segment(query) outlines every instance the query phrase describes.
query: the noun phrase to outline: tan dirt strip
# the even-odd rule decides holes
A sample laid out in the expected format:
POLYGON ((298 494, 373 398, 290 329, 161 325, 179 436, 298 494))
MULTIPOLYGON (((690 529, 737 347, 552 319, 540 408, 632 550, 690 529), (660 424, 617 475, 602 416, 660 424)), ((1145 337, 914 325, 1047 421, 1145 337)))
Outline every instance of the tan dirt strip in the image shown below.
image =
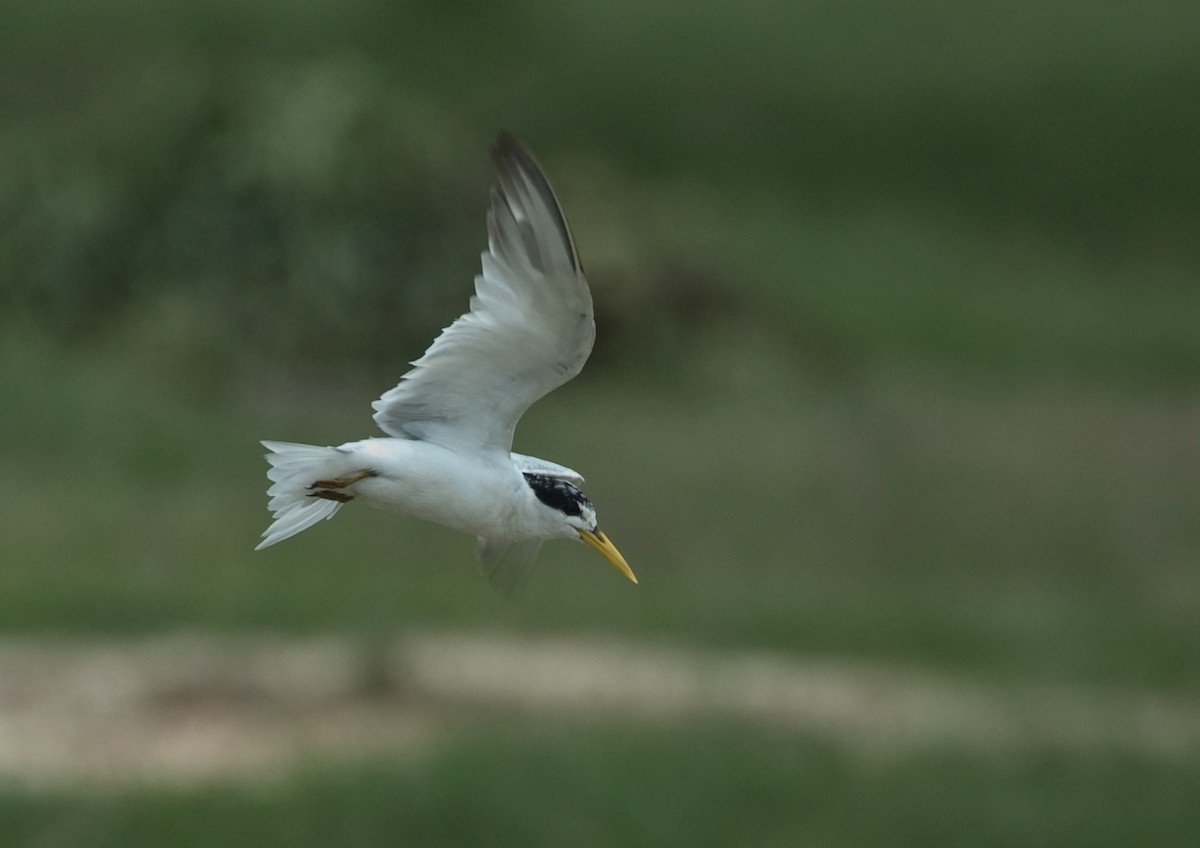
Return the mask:
POLYGON ((829 740, 868 756, 891 756, 938 745, 987 753, 1048 746, 1070 749, 1120 749, 1155 758, 1200 757, 1200 703, 1185 698, 1076 687, 984 685, 913 668, 756 652, 699 652, 597 638, 541 638, 477 633, 415 633, 382 642, 335 636, 309 639, 186 635, 114 642, 20 641, 0 642, 0 778, 35 785, 214 780, 247 775, 282 774, 302 760, 413 753, 475 711, 489 715, 569 715, 655 722, 715 718, 764 724, 829 740))

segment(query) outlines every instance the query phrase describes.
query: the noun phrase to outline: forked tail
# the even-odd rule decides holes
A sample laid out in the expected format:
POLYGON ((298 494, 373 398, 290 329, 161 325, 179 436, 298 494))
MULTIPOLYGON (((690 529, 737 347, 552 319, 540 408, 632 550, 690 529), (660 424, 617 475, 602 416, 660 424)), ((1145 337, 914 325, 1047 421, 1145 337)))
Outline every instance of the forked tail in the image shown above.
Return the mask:
POLYGON ((262 445, 268 449, 266 458, 271 467, 267 475, 272 484, 267 491, 270 498, 268 506, 273 515, 274 521, 263 534, 262 540, 255 549, 260 550, 299 533, 321 520, 332 518, 343 504, 339 501, 315 497, 308 487, 316 480, 337 476, 344 465, 344 454, 336 448, 263 440, 262 445))

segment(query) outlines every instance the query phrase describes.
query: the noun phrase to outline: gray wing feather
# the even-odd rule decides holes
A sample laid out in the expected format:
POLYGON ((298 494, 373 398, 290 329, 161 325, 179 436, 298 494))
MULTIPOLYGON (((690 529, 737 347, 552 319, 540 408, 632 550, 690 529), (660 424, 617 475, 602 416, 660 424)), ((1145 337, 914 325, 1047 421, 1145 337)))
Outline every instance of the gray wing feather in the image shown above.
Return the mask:
POLYGON ((530 405, 580 372, 591 351, 595 332, 591 297, 564 215, 544 174, 531 155, 511 136, 501 133, 491 153, 498 172, 488 215, 488 251, 482 254, 482 273, 475 278, 475 293, 469 311, 444 330, 398 385, 374 403, 376 424, 390 435, 482 449, 510 450, 516 423, 530 405))

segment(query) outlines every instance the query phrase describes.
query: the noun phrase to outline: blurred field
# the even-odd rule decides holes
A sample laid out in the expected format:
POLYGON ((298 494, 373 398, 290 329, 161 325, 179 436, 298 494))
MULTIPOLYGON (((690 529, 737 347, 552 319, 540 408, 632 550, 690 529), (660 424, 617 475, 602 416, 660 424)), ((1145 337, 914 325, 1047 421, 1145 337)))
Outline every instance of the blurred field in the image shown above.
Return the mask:
POLYGON ((1195 766, 1153 764, 1117 754, 1076 758, 1052 752, 1022 759, 982 759, 950 750, 931 751, 915 758, 874 762, 849 758, 836 748, 789 736, 716 727, 685 726, 668 733, 608 725, 581 726, 567 722, 529 728, 496 727, 468 734, 431 757, 301 772, 287 784, 246 791, 217 787, 183 793, 160 787, 113 798, 47 796, 1 800, 8 839, 22 845, 47 836, 61 844, 130 845, 390 844, 667 845, 795 845, 798 835, 829 844, 951 845, 967 839, 982 845, 1060 844, 1121 845, 1146 841, 1163 846, 1190 845, 1195 834, 1195 766))
MULTIPOLYGON (((755 3, 732 15, 725 4, 410 4, 57 2, 0 8, 0 516, 0 638, 35 646, 211 633, 216 638, 347 638, 371 645, 429 630, 607 641, 725 656, 740 651, 909 671, 1012 696, 1044 686, 1088 693, 1096 710, 1145 698, 1200 705, 1200 240, 1200 112, 1188 107, 1200 85, 1200 17, 1189 3, 1020 5, 755 3), (474 570, 472 540, 403 518, 354 509, 263 554, 251 550, 267 519, 259 438, 334 443, 371 434, 369 404, 464 306, 482 243, 490 137, 502 126, 526 140, 547 166, 574 226, 598 306, 599 341, 585 375, 531 411, 516 447, 581 469, 603 522, 643 581, 632 588, 581 546, 549 545, 521 598, 498 598, 474 570)), ((124 779, 36 787, 17 776, 0 785, 0 845, 511 845, 1186 845, 1197 831, 1197 750, 1140 752, 1103 738, 1083 750, 1038 741, 990 752, 932 741, 875 754, 808 728, 761 727, 697 713, 670 720, 534 713, 488 701, 438 706, 439 736, 425 748, 313 759, 276 778, 229 777, 199 786, 124 779)), ((30 694, 0 680, 2 704, 30 694)))
POLYGON ((29 342, 5 358, 17 365, 3 389, 28 415, 6 419, 5 441, 21 449, 5 466, 6 488, 23 493, 7 508, 2 560, 23 566, 5 569, 0 616, 11 631, 138 633, 176 626, 388 630, 413 624, 481 623, 522 629, 595 628, 707 643, 864 653, 995 674, 1103 681, 1126 679, 1194 692, 1200 651, 1192 613, 1200 593, 1200 574, 1192 567, 1200 510, 1193 488, 1200 403, 1192 395, 1038 389, 987 391, 962 383, 898 378, 831 388, 771 360, 745 362, 745 351, 735 347, 714 371, 736 356, 758 376, 744 383, 716 374, 656 383, 647 375, 612 373, 569 386, 526 421, 517 444, 584 467, 605 523, 640 571, 642 586, 625 586, 581 546, 551 545, 525 595, 513 603, 491 593, 474 570, 473 541, 436 527, 367 510, 349 510, 292 542, 261 554, 250 550, 265 521, 259 435, 327 443, 370 431, 367 413, 374 389, 268 388, 240 402, 253 409, 212 411, 183 401, 192 388, 144 391, 160 362, 103 358, 69 362, 29 342), (64 394, 71 398, 71 416, 61 415, 64 394))

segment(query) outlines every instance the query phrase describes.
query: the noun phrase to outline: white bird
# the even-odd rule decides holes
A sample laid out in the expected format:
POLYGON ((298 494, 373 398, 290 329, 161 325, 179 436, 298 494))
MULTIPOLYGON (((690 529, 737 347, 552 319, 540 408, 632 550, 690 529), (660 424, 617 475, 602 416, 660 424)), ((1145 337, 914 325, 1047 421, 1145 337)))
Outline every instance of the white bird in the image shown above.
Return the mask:
POLYGON ((487 218, 489 239, 468 311, 446 328, 396 386, 373 403, 375 422, 387 435, 327 448, 266 440, 270 505, 274 519, 256 549, 268 547, 334 515, 349 501, 409 514, 476 535, 485 571, 495 584, 509 589, 525 576, 545 539, 570 538, 586 542, 635 584, 638 580, 618 550, 598 527, 595 508, 578 487, 583 476, 556 463, 510 452, 519 417, 537 400, 579 374, 592 349, 595 332, 591 295, 565 218, 546 176, 529 152, 509 134, 501 132, 490 153, 498 173, 487 218))

